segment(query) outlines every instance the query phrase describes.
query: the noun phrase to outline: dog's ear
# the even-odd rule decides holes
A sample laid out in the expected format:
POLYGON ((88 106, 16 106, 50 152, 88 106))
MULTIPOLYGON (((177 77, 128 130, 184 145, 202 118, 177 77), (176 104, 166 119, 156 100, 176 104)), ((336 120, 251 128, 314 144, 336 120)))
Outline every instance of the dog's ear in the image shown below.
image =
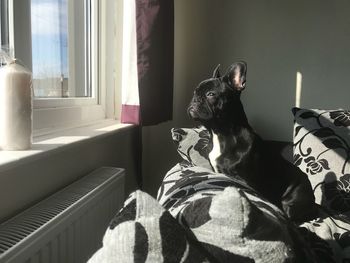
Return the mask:
POLYGON ((213 73, 212 78, 220 78, 221 77, 220 70, 220 64, 218 64, 214 70, 213 73))
POLYGON ((245 61, 241 61, 235 63, 230 66, 227 72, 224 77, 224 80, 233 88, 238 91, 240 91, 244 89, 245 88, 246 80, 247 65, 245 61))

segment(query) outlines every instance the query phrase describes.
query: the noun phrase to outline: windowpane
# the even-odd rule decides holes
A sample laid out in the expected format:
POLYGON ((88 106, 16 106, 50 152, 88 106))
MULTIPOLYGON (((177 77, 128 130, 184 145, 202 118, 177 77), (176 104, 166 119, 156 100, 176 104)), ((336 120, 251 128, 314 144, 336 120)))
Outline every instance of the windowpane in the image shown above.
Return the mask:
POLYGON ((32 48, 33 80, 34 96, 38 98, 52 97, 56 98, 77 97, 88 97, 92 94, 89 79, 90 72, 85 67, 88 63, 88 49, 90 21, 89 16, 90 8, 87 8, 89 1, 85 0, 31 0, 31 7, 32 48))
POLYGON ((8 32, 8 4, 7 0, 0 0, 0 40, 1 48, 7 52, 9 39, 8 32))

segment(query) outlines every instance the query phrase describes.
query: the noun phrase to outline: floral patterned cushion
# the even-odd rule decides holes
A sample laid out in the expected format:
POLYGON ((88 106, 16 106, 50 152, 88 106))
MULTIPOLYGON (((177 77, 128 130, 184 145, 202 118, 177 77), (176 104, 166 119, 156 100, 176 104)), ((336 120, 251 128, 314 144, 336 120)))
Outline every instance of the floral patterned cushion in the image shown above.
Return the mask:
POLYGON ((315 197, 317 203, 334 211, 345 213, 350 211, 350 116, 350 112, 345 110, 318 110, 294 108, 293 113, 295 117, 294 134, 294 163, 303 171, 307 174, 314 189, 315 197))
POLYGON ((203 126, 196 128, 173 128, 171 131, 173 142, 175 143, 178 152, 182 158, 192 166, 197 166, 207 168, 213 170, 208 157, 211 150, 213 146, 210 132, 204 127, 203 126))

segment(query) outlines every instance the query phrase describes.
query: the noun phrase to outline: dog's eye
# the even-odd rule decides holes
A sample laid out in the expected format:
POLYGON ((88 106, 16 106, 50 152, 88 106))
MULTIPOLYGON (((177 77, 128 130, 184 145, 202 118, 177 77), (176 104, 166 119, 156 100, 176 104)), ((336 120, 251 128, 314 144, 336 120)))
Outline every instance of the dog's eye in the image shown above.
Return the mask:
POLYGON ((215 96, 215 93, 213 92, 208 92, 207 91, 206 96, 209 97, 215 96))

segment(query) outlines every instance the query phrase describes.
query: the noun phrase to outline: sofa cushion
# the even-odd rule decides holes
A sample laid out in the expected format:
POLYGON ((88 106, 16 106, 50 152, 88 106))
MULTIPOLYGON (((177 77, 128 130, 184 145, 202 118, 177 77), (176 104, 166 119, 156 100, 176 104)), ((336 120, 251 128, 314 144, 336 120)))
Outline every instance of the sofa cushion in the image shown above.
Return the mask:
POLYGON ((319 218, 302 224, 299 228, 299 232, 309 244, 311 244, 312 248, 318 256, 324 262, 350 262, 350 222, 348 216, 341 214, 331 214, 321 207, 319 213, 319 218))
POLYGON ((284 262, 289 260, 298 262, 301 258, 296 249, 291 234, 285 221, 276 215, 276 211, 271 212, 271 210, 266 208, 266 203, 259 207, 257 205, 260 201, 253 203, 246 195, 243 190, 235 187, 227 187, 224 191, 213 196, 202 197, 188 204, 183 210, 179 216, 180 222, 189 227, 203 246, 221 262, 235 262, 235 258, 229 255, 239 255, 247 261, 244 262, 284 262))
POLYGON ((306 259, 314 260, 313 250, 300 237, 295 226, 288 221, 281 210, 258 195, 254 190, 245 184, 243 180, 236 177, 229 177, 201 167, 191 167, 181 164, 177 164, 166 175, 158 193, 158 200, 178 221, 183 226, 189 228, 207 251, 221 262, 236 262, 234 257, 238 255, 247 262, 280 262, 306 259))
POLYGON ((316 201, 319 204, 335 211, 344 213, 350 211, 350 128, 350 112, 345 110, 328 110, 306 109, 294 108, 293 111, 295 117, 294 134, 294 162, 301 170, 307 174, 314 190, 316 201))

